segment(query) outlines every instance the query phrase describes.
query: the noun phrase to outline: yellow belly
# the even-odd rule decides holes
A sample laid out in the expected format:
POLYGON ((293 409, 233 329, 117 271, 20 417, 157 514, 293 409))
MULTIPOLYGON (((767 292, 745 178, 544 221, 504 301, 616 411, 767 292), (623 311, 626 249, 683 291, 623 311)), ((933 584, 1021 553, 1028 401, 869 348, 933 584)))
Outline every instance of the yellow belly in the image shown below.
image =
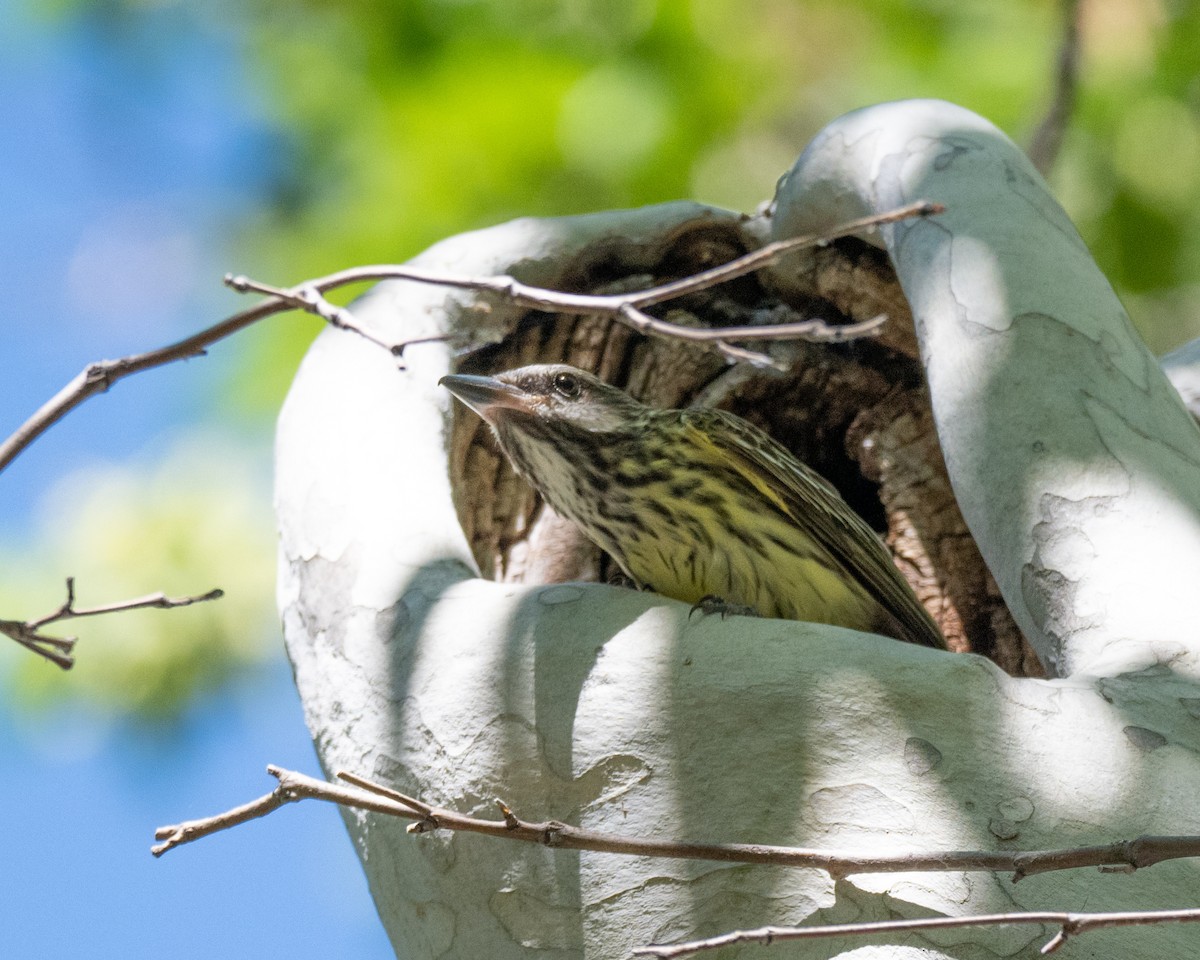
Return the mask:
POLYGON ((628 575, 641 585, 678 600, 691 603, 713 595, 729 603, 751 607, 763 616, 830 623, 863 630, 877 629, 882 611, 860 584, 835 567, 820 548, 810 541, 794 526, 773 518, 757 517, 754 524, 706 538, 691 537, 685 530, 658 531, 655 537, 639 536, 624 543, 617 556, 628 575))

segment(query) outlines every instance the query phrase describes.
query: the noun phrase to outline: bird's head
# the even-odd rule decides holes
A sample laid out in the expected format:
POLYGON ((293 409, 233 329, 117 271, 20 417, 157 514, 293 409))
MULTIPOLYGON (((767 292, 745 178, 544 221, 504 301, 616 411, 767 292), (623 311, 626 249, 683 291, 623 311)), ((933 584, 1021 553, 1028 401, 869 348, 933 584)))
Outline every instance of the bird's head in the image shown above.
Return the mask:
POLYGON ((493 377, 469 375, 446 375, 438 382, 477 413, 501 435, 511 430, 517 432, 537 431, 538 426, 560 432, 591 434, 617 432, 628 429, 647 408, 624 392, 577 368, 560 364, 526 366, 498 374, 493 377))

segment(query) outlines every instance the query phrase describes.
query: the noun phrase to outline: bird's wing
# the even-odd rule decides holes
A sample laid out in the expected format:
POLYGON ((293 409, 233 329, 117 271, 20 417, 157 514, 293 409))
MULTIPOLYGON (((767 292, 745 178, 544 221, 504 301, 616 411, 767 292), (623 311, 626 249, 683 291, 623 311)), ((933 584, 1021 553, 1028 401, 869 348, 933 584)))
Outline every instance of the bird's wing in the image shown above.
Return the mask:
POLYGON ((944 649, 946 643, 931 616, 915 596, 876 532, 846 504, 831 484, 756 427, 725 411, 706 409, 681 411, 681 422, 693 442, 722 458, 828 553, 850 575, 864 584, 916 642, 944 649), (847 542, 860 542, 862 550, 847 550, 847 542))

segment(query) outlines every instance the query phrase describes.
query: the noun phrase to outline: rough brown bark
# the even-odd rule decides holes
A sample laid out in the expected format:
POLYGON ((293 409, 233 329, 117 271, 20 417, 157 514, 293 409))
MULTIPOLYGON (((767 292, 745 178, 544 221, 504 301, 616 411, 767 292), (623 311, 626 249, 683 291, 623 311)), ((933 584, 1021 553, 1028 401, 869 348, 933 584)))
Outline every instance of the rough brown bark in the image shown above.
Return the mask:
MULTIPOLYGON (((846 344, 779 343, 770 348, 787 372, 728 366, 712 349, 642 336, 606 320, 527 313, 501 342, 472 352, 459 367, 463 372, 489 373, 537 362, 565 362, 587 369, 657 406, 682 406, 701 401, 734 411, 767 430, 836 485, 845 497, 888 541, 902 570, 942 627, 953 650, 982 652, 1014 675, 1041 675, 1041 667, 1008 613, 957 508, 936 440, 910 313, 884 255, 858 242, 843 242, 817 251, 782 304, 800 315, 839 324, 887 313, 889 321, 878 338, 846 344)), ((452 469, 458 484, 457 509, 483 575, 511 582, 606 581, 616 572, 599 551, 551 511, 515 476, 479 418, 459 410, 454 422, 452 469)), ((596 251, 573 271, 573 291, 598 293, 650 286, 727 260, 754 246, 754 241, 723 223, 694 227, 663 248, 652 262, 615 249, 596 251)), ((668 319, 702 325, 748 323, 781 305, 781 297, 751 277, 669 305, 668 319)))

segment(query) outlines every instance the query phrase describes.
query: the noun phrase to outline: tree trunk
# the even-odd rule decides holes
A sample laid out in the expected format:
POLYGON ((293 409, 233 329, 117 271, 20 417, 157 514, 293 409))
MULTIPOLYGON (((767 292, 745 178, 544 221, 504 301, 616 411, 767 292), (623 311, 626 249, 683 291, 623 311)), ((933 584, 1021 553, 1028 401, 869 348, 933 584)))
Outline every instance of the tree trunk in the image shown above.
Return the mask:
MULTIPOLYGON (((1194 591, 1200 564, 1200 431, 1149 354, 1069 222, 1021 151, 982 119, 943 102, 902 102, 856 112, 829 125, 781 184, 773 210, 751 219, 687 203, 548 221, 525 220, 444 241, 416 260, 426 266, 585 292, 631 289, 692 272, 762 244, 924 198, 947 204, 946 214, 792 256, 760 274, 668 306, 676 320, 713 325, 798 315, 836 321, 889 313, 883 337, 846 346, 774 344, 784 376, 735 367, 691 345, 646 339, 604 321, 525 313, 500 298, 397 281, 379 285, 353 307, 359 321, 395 341, 446 333, 450 341, 409 346, 402 372, 385 352, 338 330, 322 333, 303 363, 279 422, 277 496, 281 536, 280 610, 308 722, 327 772, 344 768, 461 812, 495 817, 494 796, 530 820, 552 819, 630 836, 888 851, 1031 849, 1104 843, 1144 834, 1200 833, 1200 640, 1194 591), (518 483, 481 426, 435 385, 444 372, 498 370, 531 361, 570 360, 657 404, 717 403, 760 423, 820 470, 886 535, 901 567, 959 652, 941 653, 826 625, 690 616, 685 604, 608 585, 605 560, 518 483)), ((636 946, 759 926, 1019 910, 1136 909, 1192 905, 1200 872, 1185 860, 1122 876, 1081 869, 1022 880, 984 873, 876 874, 833 880, 819 871, 683 862, 534 848, 477 836, 407 835, 401 822, 350 811, 345 817, 398 956, 619 958, 636 946)), ((825 940, 808 955, 1023 956, 1046 938, 1036 927, 1005 927, 903 936, 904 948, 825 940)), ((1194 926, 1087 933, 1088 955, 1192 956, 1200 937, 1194 926)))

